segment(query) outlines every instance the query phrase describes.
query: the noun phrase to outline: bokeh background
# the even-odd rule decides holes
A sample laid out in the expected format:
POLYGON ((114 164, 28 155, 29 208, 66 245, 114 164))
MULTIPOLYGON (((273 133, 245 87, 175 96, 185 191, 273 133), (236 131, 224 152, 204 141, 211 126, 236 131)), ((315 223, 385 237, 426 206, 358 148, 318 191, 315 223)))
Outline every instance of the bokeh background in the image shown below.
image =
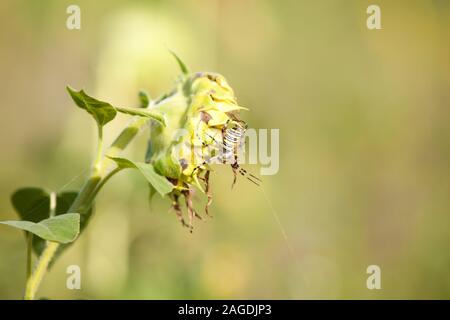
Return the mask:
MULTIPOLYGON (((280 169, 277 175, 263 177, 263 187, 287 234, 286 242, 261 189, 241 178, 232 191, 230 169, 219 167, 211 178, 215 198, 211 210, 215 217, 196 223, 193 235, 180 226, 166 199, 155 198, 150 207, 147 200, 147 185, 137 172, 124 171, 112 179, 98 197, 96 214, 82 237, 60 258, 44 281, 38 296, 67 299, 158 299, 235 298, 294 299, 315 298, 346 299, 450 298, 450 42, 450 1, 440 0, 367 1, 363 0, 276 1, 254 0, 127 1, 6 0, 0 1, 0 153, 0 220, 17 218, 8 199, 15 189, 24 186, 41 186, 54 190, 71 190, 79 188, 93 155, 96 131, 92 118, 73 105, 64 88, 68 84, 117 105, 137 106, 137 91, 145 88, 153 98, 170 90, 179 70, 166 48, 174 49, 192 69, 222 72, 234 88, 241 104, 252 108, 242 117, 254 128, 280 128, 280 169), (82 290, 66 290, 66 266, 77 263, 82 270, 82 290), (381 7, 383 29, 371 31, 366 28, 366 7, 374 3, 381 7), (366 268, 374 263, 382 269, 382 290, 366 289, 366 268), (66 8, 72 3, 81 7, 81 30, 66 29, 66 8)), ((21 299, 25 280, 25 245, 22 233, 2 225, 0 229, 0 299, 21 299)), ((143 132, 126 153, 137 161, 144 157, 147 132, 143 132)), ((110 142, 127 120, 123 115, 107 126, 106 137, 110 142)), ((250 165, 245 168, 259 173, 259 165, 250 165)), ((197 202, 202 206, 205 200, 198 196, 197 202)))

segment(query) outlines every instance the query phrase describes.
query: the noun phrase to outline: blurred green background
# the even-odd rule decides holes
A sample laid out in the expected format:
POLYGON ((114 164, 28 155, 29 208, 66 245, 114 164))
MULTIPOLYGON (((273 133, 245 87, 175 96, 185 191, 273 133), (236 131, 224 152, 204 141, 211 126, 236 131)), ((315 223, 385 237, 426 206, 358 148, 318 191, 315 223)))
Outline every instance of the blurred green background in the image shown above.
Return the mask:
MULTIPOLYGON (((263 186, 285 229, 288 239, 287 244, 261 189, 241 178, 231 191, 232 170, 219 167, 212 177, 214 200, 211 211, 215 217, 204 222, 197 221, 193 235, 179 225, 167 199, 156 198, 149 208, 146 183, 137 172, 125 171, 114 177, 98 197, 96 214, 82 237, 61 257, 44 280, 38 295, 53 298, 115 299, 262 298, 266 299, 341 298, 450 298, 450 88, 450 1, 441 0, 375 1, 381 8, 383 30, 366 29, 366 7, 375 2, 362 0, 278 1, 250 0, 131 1, 19 1, 0 1, 0 93, 1 99, 0 134, 0 220, 17 218, 9 202, 10 194, 20 186, 41 186, 54 190, 79 188, 93 155, 96 131, 92 118, 74 106, 64 88, 68 84, 117 105, 137 106, 137 91, 145 88, 153 98, 170 90, 179 70, 166 48, 174 49, 192 69, 222 72, 234 88, 241 104, 252 108, 242 116, 253 128, 280 128, 280 169, 277 175, 263 177, 263 186), (82 290, 66 290, 66 266, 77 263, 82 270, 82 290), (382 269, 382 290, 366 289, 366 268, 374 263, 382 269), (66 8, 72 3, 81 7, 81 30, 66 29, 66 8)), ((0 229, 0 299, 21 299, 25 280, 25 245, 22 233, 2 225, 0 229)), ((135 160, 143 159, 147 135, 144 131, 126 153, 135 160)), ((128 120, 123 115, 107 126, 106 137, 109 142, 128 120)), ((245 167, 259 173, 257 164, 245 167)), ((205 200, 199 196, 197 202, 202 206, 205 200)))

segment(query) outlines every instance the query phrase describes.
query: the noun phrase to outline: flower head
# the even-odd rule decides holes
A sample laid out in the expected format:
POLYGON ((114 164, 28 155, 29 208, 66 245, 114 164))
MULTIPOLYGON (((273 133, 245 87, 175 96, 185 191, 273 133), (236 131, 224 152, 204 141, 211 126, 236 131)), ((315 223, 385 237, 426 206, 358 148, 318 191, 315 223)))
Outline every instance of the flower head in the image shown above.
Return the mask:
POLYGON ((182 217, 179 201, 181 195, 185 197, 189 218, 189 225, 192 229, 192 221, 194 216, 200 217, 193 208, 192 201, 193 185, 197 186, 201 191, 207 194, 208 200, 205 210, 208 215, 208 207, 211 203, 212 199, 209 188, 210 163, 227 163, 231 164, 234 174, 240 169, 237 163, 238 156, 243 144, 246 126, 245 122, 239 119, 239 111, 244 108, 238 105, 233 90, 222 75, 208 72, 200 72, 182 77, 177 83, 172 93, 156 102, 153 108, 157 111, 165 115, 165 126, 153 120, 151 128, 148 161, 153 164, 156 172, 170 180, 175 186, 170 195, 173 202, 173 207, 183 225, 187 225, 182 217), (204 188, 199 181, 204 181, 204 188))

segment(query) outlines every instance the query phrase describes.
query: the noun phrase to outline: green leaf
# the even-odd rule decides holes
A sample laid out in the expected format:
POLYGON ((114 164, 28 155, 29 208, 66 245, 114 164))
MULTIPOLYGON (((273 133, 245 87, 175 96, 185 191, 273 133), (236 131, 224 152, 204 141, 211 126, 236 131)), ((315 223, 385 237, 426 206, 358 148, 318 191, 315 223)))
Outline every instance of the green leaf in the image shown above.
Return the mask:
POLYGON ((138 116, 150 118, 156 120, 164 125, 165 125, 165 120, 164 115, 158 112, 146 109, 138 109, 122 107, 116 107, 117 111, 122 113, 132 115, 134 116, 138 116))
POLYGON ((40 188, 30 187, 19 189, 12 194, 11 199, 12 204, 16 211, 19 215, 21 219, 34 222, 39 222, 49 217, 50 205, 50 194, 45 190, 40 188))
POLYGON ((78 92, 67 86, 68 91, 76 105, 85 110, 93 116, 99 126, 103 126, 115 118, 117 112, 115 108, 110 104, 106 102, 101 101, 89 96, 82 90, 78 91, 78 92))
POLYGON ((138 169, 147 180, 156 190, 159 194, 163 196, 168 193, 171 192, 174 186, 168 181, 166 177, 162 176, 155 172, 154 168, 151 164, 142 162, 134 162, 130 160, 123 158, 115 158, 111 157, 111 159, 115 161, 119 168, 129 168, 138 169))
MULTIPOLYGON (((32 187, 25 187, 14 192, 11 198, 12 204, 19 216, 23 220, 37 223, 50 217, 50 192, 40 188, 32 187)), ((55 216, 58 216, 67 213, 78 193, 74 191, 65 191, 57 194, 56 201, 55 216)), ((45 247, 45 240, 37 236, 33 236, 33 251, 39 256, 45 247)), ((93 212, 92 206, 86 213, 80 213, 80 233, 84 230, 93 212)), ((66 249, 70 244, 64 244, 59 247, 57 254, 58 255, 66 249)))
MULTIPOLYGON (((57 200, 55 214, 57 216, 62 214, 67 213, 78 194, 78 192, 74 191, 68 191, 57 194, 57 200)), ((85 212, 80 212, 80 234, 85 229, 94 211, 93 205, 90 209, 85 212)))
POLYGON ((77 213, 69 213, 45 219, 37 223, 30 221, 1 221, 0 224, 8 225, 22 230, 30 232, 45 240, 63 243, 69 243, 75 240, 79 233, 80 227, 80 215, 77 213))
POLYGON ((149 98, 146 92, 142 91, 139 91, 139 95, 140 107, 143 108, 147 108, 149 104, 149 98))
MULTIPOLYGON (((76 198, 79 192, 73 191, 66 191, 68 192, 63 192, 57 195, 57 203, 55 213, 57 215, 63 214, 67 212, 76 198)), ((80 234, 85 230, 94 212, 94 204, 85 212, 80 212, 80 234)), ((36 253, 40 255, 45 247, 45 242, 41 239, 37 237, 33 237, 33 248, 36 253)), ((73 243, 64 244, 60 245, 56 252, 54 257, 49 266, 49 268, 52 267, 56 260, 67 248, 73 244, 73 243)))
POLYGON ((177 62, 179 66, 181 71, 184 75, 188 75, 189 72, 188 69, 185 64, 174 51, 170 50, 169 50, 172 55, 173 55, 177 62))
POLYGON ((152 144, 150 140, 148 140, 147 143, 147 149, 145 155, 145 162, 148 163, 150 162, 153 155, 152 144))
MULTIPOLYGON (((85 110, 93 116, 99 126, 103 126, 115 118, 117 112, 119 112, 135 116, 147 117, 155 120, 165 125, 165 120, 164 115, 156 111, 145 109, 138 109, 123 107, 115 107, 108 103, 101 101, 89 96, 82 90, 77 92, 69 87, 66 88, 76 104, 81 108, 85 110)), ((141 99, 141 103, 146 103, 148 106, 148 97, 144 94, 144 98, 140 95, 141 99)))

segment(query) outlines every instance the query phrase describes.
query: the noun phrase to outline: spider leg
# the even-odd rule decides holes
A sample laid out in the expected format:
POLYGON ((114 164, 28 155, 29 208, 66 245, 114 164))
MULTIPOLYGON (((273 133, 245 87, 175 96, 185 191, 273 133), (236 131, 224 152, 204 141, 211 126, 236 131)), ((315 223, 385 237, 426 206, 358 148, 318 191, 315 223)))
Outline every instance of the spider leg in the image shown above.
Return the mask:
POLYGON ((233 186, 236 180, 236 173, 239 172, 242 176, 246 178, 253 183, 258 186, 260 186, 260 184, 262 181, 261 179, 248 172, 248 171, 241 167, 240 168, 239 164, 236 162, 231 165, 231 166, 235 175, 235 177, 233 182, 233 186))
POLYGON ((193 230, 193 220, 194 216, 200 219, 202 219, 193 208, 192 198, 192 194, 191 190, 187 190, 183 192, 183 194, 185 198, 186 206, 188 211, 189 221, 189 225, 190 231, 192 234, 193 230))
POLYGON ((209 206, 211 205, 212 201, 212 194, 210 190, 210 185, 209 180, 210 174, 210 170, 207 170, 204 177, 205 185, 205 190, 207 197, 207 203, 205 207, 205 211, 206 215, 211 216, 209 213, 209 206))
POLYGON ((239 167, 240 166, 236 162, 231 165, 231 166, 233 173, 234 177, 233 178, 233 182, 231 188, 233 188, 236 183, 237 179, 237 170, 239 167))
POLYGON ((172 207, 174 210, 176 214, 178 219, 182 225, 184 227, 188 227, 188 226, 184 220, 183 218, 181 209, 179 201, 179 195, 175 194, 174 194, 172 198, 172 207))

